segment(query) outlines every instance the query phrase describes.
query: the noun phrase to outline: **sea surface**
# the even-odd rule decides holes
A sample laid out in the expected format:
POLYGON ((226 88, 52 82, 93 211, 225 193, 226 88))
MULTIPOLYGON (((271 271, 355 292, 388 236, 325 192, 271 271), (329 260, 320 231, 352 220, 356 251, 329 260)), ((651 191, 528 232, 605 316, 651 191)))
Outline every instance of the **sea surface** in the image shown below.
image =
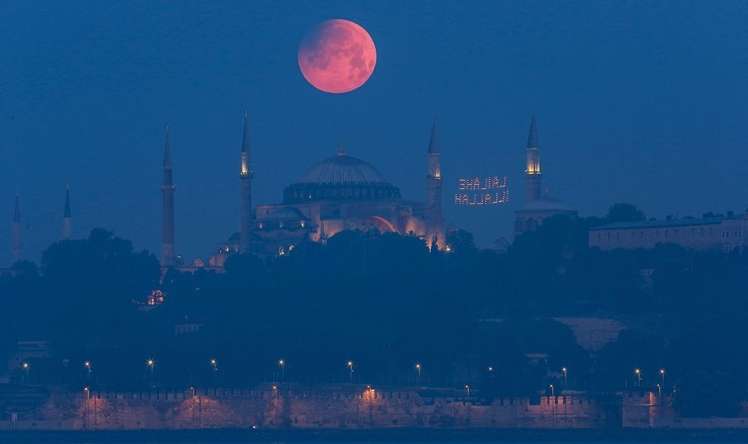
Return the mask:
POLYGON ((647 443, 670 444, 703 443, 707 444, 748 443, 748 430, 622 430, 611 431, 597 430, 379 430, 370 431, 362 430, 290 431, 237 429, 233 430, 168 430, 132 431, 43 432, 39 431, 17 432, 0 431, 0 444, 40 444, 44 443, 67 444, 166 444, 170 443, 189 444, 236 444, 240 443, 305 444, 353 444, 364 443, 411 444, 430 443, 473 444, 477 443, 526 444, 536 443, 581 444, 597 443, 606 444, 630 444, 647 443))

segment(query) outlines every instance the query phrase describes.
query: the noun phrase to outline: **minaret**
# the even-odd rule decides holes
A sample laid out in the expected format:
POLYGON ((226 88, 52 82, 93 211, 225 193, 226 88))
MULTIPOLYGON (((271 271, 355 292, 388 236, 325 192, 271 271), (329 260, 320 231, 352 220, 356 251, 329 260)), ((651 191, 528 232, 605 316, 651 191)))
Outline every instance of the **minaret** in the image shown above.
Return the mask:
POLYGON ((431 244, 435 237, 439 244, 443 244, 445 240, 442 213, 442 180, 440 164, 440 149, 438 143, 436 131, 436 121, 432 126, 430 140, 427 151, 426 199, 426 203, 425 214, 427 226, 427 241, 431 244))
POLYGON ((21 223, 20 200, 18 193, 15 198, 14 212, 13 215, 11 233, 11 250, 14 262, 21 259, 22 249, 22 228, 21 223))
POLYGON ((175 227, 174 204, 174 197, 175 187, 173 181, 173 173, 171 155, 170 133, 167 125, 165 136, 165 141, 163 159, 163 170, 162 197, 163 208, 162 209, 162 240, 161 267, 173 267, 175 264, 175 227))
POLYGON ((62 240, 69 240, 72 235, 72 221, 70 199, 70 190, 69 185, 66 189, 63 220, 62 227, 62 240))
POLYGON ((254 173, 251 171, 250 158, 249 121, 246 112, 243 120, 243 133, 240 158, 240 252, 244 253, 249 251, 250 235, 253 228, 253 212, 251 190, 251 181, 254 173))
POLYGON ((542 196, 542 179, 540 155, 536 122, 534 114, 531 120, 526 151, 526 168, 525 172, 526 180, 526 203, 534 201, 540 200, 542 196))

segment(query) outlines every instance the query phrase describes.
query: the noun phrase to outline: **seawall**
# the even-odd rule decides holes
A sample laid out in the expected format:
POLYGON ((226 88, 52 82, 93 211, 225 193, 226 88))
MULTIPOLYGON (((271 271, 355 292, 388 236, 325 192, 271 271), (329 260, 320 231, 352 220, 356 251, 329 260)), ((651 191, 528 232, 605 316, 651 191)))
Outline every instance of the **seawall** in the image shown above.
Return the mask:
POLYGON ((286 430, 389 430, 403 429, 474 430, 500 429, 509 430, 543 430, 748 429, 748 418, 680 418, 675 414, 669 398, 651 393, 626 394, 604 397, 590 397, 583 394, 544 396, 533 398, 500 398, 489 401, 465 395, 461 391, 441 389, 374 389, 366 387, 343 386, 311 389, 302 389, 282 386, 256 390, 211 389, 203 390, 136 392, 56 391, 34 395, 33 399, 0 400, 0 430, 104 431, 229 429, 286 430))
POLYGON ((609 424, 609 417, 598 401, 582 396, 544 396, 534 400, 526 398, 506 398, 485 402, 465 396, 453 396, 443 393, 434 394, 416 390, 339 389, 289 390, 272 389, 266 390, 231 390, 223 389, 153 392, 53 392, 35 408, 22 412, 6 412, 0 426, 4 430, 115 430, 222 428, 227 429, 351 429, 429 428, 462 429, 466 428, 581 429, 601 428, 609 424))

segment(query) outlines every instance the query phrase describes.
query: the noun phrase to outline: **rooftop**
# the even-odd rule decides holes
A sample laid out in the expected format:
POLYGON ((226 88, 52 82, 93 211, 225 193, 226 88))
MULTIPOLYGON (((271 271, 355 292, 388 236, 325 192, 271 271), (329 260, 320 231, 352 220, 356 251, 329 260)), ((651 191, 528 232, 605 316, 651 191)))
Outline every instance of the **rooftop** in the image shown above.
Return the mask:
POLYGON ((311 167, 301 179, 298 183, 333 184, 357 184, 380 183, 386 183, 386 181, 378 170, 369 163, 357 158, 348 155, 343 152, 339 152, 336 156, 330 157, 322 161, 311 167))
POLYGON ((590 231, 599 230, 631 229, 650 228, 667 228, 674 227, 695 226, 712 225, 719 224, 727 218, 723 217, 709 217, 707 218, 684 218, 664 220, 652 220, 633 222, 623 222, 608 224, 591 228, 590 231))

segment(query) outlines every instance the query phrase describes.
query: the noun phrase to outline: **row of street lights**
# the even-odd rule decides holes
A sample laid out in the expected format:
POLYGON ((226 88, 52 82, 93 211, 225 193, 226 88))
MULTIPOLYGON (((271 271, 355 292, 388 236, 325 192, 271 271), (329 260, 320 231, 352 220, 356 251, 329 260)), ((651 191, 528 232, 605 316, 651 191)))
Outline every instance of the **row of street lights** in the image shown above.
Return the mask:
MULTIPOLYGON (((659 395, 665 387, 665 381, 666 371, 663 367, 658 370, 660 381, 657 385, 659 395)), ((280 373, 281 382, 285 380, 286 360, 281 358, 277 362, 280 373)), ((350 381, 352 384, 355 370, 355 366, 353 360, 348 360, 344 366, 348 369, 350 381)), ((637 387, 641 387, 643 380, 643 371, 639 368, 635 368, 633 372, 636 378, 637 383, 637 387)), ((420 384, 423 367, 420 362, 415 362, 414 367, 417 378, 417 383, 420 384)), ((152 378, 156 365, 156 361, 152 358, 148 358, 145 362, 152 378)), ((93 366, 91 361, 87 360, 82 363, 89 376, 93 371, 93 366)), ((562 367, 561 372, 563 376, 564 387, 568 386, 568 367, 562 367)), ((31 367, 29 363, 25 361, 20 364, 26 378, 27 378, 31 367)), ((218 372, 218 360, 212 357, 209 361, 210 366, 214 372, 218 372)), ((555 394, 555 386, 551 383, 548 388, 552 396, 555 394)), ((464 387, 468 398, 470 395, 470 386, 466 384, 464 387)), ((487 371, 492 374, 495 368, 488 365, 487 371)))
MULTIPOLYGON (((660 391, 665 388, 665 381, 666 371, 664 368, 660 368, 657 372, 660 378, 660 383, 657 385, 660 391)), ((642 387, 643 378, 643 374, 641 368, 634 368, 634 374, 636 378, 638 387, 642 387)))

